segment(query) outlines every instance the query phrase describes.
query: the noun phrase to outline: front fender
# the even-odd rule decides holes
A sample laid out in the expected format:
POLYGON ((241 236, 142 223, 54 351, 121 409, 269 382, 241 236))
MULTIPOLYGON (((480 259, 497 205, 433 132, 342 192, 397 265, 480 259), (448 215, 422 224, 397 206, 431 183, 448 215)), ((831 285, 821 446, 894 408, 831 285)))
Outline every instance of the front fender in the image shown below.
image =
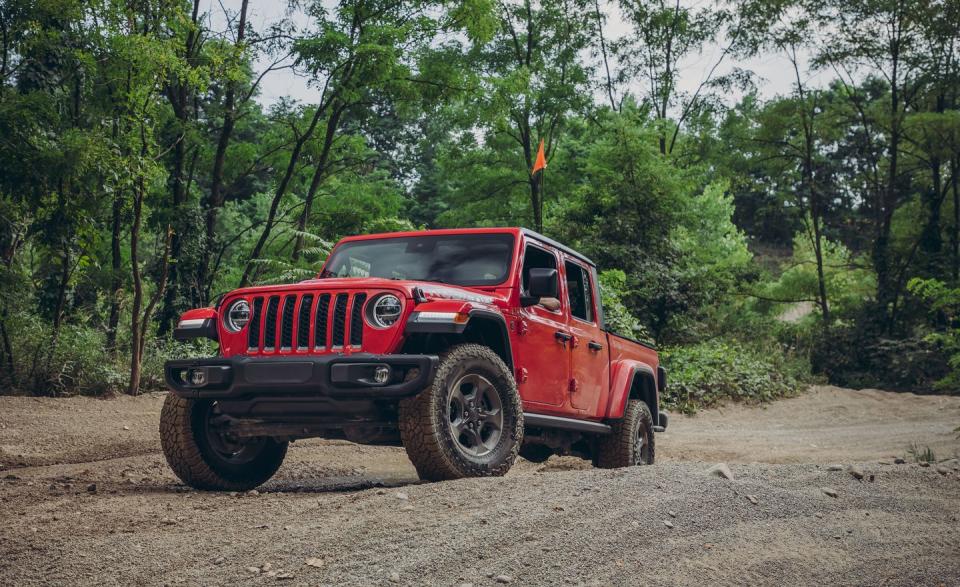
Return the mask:
POLYGON ((446 299, 426 302, 418 304, 407 320, 406 327, 406 332, 411 334, 428 333, 448 333, 461 334, 465 329, 470 317, 470 312, 473 308, 473 303, 464 301, 446 299))
POLYGON ((212 307, 193 309, 182 314, 178 323, 173 332, 174 339, 178 341, 184 341, 199 338, 208 338, 218 342, 218 313, 216 309, 212 307))
POLYGON ((512 371, 514 363, 506 319, 496 306, 477 302, 445 299, 418 304, 406 322, 405 331, 409 334, 441 334, 466 335, 467 340, 478 340, 492 347, 512 371))

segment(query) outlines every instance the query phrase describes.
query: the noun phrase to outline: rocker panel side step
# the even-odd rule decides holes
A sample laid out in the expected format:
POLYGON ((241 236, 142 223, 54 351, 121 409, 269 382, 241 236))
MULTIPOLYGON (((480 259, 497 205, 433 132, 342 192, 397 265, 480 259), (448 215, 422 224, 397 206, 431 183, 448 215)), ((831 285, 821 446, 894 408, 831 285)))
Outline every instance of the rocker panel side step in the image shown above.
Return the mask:
POLYGON ((528 413, 524 413, 524 420, 525 426, 559 429, 580 432, 606 435, 612 433, 612 428, 606 424, 591 421, 539 414, 528 413))

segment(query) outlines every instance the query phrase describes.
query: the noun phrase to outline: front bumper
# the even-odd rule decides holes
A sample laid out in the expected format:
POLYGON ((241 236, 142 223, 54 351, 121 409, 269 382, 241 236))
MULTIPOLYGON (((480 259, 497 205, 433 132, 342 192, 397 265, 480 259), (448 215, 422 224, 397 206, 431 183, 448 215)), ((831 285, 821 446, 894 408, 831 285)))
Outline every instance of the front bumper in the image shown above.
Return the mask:
POLYGON ((252 357, 243 356, 167 361, 164 370, 166 383, 175 394, 184 398, 228 400, 248 398, 285 397, 345 399, 384 399, 399 398, 415 395, 432 381, 439 358, 433 355, 380 355, 364 354, 344 355, 332 354, 317 356, 252 357), (389 369, 389 376, 385 382, 377 383, 376 370, 385 366, 389 369))

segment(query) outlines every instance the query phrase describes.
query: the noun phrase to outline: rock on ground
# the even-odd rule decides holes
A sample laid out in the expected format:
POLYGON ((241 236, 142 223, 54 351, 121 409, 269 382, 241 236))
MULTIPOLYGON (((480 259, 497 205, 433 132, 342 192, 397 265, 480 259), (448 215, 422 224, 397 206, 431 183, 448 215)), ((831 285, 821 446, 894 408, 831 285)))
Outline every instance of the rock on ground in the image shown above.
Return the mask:
POLYGON ((734 478, 733 474, 729 468, 725 463, 719 463, 709 468, 706 472, 707 474, 723 478, 729 480, 733 480, 734 478))

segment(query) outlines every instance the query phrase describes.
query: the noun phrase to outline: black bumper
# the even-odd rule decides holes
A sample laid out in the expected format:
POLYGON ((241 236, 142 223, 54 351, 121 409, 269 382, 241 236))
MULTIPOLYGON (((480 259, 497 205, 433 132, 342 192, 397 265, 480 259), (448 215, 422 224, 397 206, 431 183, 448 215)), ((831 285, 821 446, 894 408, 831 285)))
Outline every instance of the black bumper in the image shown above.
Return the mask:
POLYGON ((165 363, 164 375, 167 384, 174 393, 184 398, 221 400, 250 398, 287 397, 345 399, 382 399, 399 398, 415 395, 432 381, 439 357, 431 355, 386 355, 356 354, 348 356, 332 354, 323 356, 247 357, 243 356, 169 361, 165 363), (386 383, 375 382, 375 369, 384 366, 389 367, 390 375, 386 383))

